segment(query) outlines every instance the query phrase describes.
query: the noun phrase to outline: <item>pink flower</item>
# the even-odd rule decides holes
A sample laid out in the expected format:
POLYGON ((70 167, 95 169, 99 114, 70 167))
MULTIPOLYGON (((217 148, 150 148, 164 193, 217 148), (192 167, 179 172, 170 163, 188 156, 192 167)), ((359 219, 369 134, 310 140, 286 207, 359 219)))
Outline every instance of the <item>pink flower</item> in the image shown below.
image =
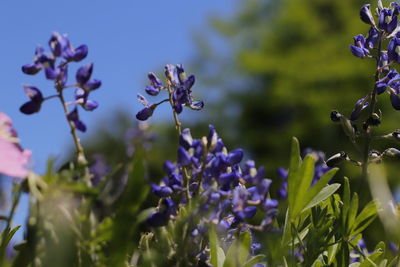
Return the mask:
POLYGON ((28 163, 31 155, 31 151, 25 150, 20 146, 16 131, 13 128, 11 119, 4 113, 0 112, 0 174, 2 174, 18 178, 25 178, 28 173, 26 166, 28 163))

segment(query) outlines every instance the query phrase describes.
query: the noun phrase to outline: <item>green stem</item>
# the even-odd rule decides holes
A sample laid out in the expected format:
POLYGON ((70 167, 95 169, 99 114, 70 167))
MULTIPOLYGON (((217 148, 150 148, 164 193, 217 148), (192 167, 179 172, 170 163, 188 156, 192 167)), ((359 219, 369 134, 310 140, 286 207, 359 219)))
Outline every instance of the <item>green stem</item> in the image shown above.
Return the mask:
POLYGON ((73 138, 76 150, 77 162, 79 166, 83 168, 84 172, 84 179, 87 185, 90 186, 91 184, 89 171, 88 166, 88 162, 85 155, 84 150, 80 142, 75 125, 74 124, 68 117, 69 112, 68 105, 65 100, 63 94, 63 87, 60 85, 56 85, 56 88, 58 92, 58 98, 59 98, 61 103, 62 103, 63 108, 66 119, 70 127, 70 132, 73 138))
MULTIPOLYGON (((377 100, 377 89, 376 84, 379 79, 379 75, 381 71, 379 67, 379 59, 381 54, 382 36, 382 32, 379 37, 378 48, 378 56, 376 64, 377 68, 374 77, 374 88, 372 92, 371 100, 369 117, 375 112, 377 100)), ((371 135, 369 126, 366 130, 366 138, 364 146, 363 156, 362 167, 362 176, 365 180, 366 179, 368 174, 368 167, 369 153, 371 146, 371 142, 372 138, 371 135)))
MULTIPOLYGON (((173 92, 172 92, 170 83, 168 81, 167 84, 167 88, 166 86, 169 96, 169 103, 170 103, 173 114, 174 119, 176 128, 178 132, 178 136, 180 136, 182 131, 181 128, 181 123, 179 119, 178 115, 174 108, 173 96, 173 92)), ((186 168, 182 166, 182 171, 185 177, 186 183, 186 195, 188 200, 189 206, 190 208, 191 200, 191 199, 189 187, 190 177, 188 172, 186 168)))
POLYGON ((11 225, 14 215, 22 194, 22 185, 19 185, 17 191, 14 196, 12 204, 10 211, 10 213, 6 221, 6 226, 3 231, 2 235, 3 235, 1 247, 5 250, 3 252, 0 256, 0 266, 3 266, 5 257, 6 249, 7 244, 3 243, 6 241, 6 236, 5 238, 4 234, 11 231, 11 225))

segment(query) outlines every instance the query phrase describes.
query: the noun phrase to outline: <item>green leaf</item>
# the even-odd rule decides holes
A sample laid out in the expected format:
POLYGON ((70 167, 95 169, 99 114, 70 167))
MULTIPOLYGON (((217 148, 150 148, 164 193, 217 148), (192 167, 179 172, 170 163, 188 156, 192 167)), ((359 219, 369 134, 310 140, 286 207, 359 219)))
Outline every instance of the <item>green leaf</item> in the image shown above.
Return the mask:
POLYGON ((358 197, 357 193, 354 193, 353 196, 348 213, 347 220, 347 228, 350 233, 350 228, 351 230, 354 224, 358 209, 358 197))
POLYGON ((381 267, 392 266, 387 264, 388 260, 387 259, 383 259, 385 260, 381 261, 378 267, 381 267))
POLYGON ((311 155, 307 155, 304 160, 300 167, 300 168, 295 176, 295 180, 296 188, 295 196, 292 213, 291 212, 291 217, 294 218, 297 216, 307 203, 306 202, 306 196, 307 192, 310 187, 314 174, 314 168, 315 160, 311 155))
POLYGON ((299 143, 296 137, 293 137, 292 140, 291 149, 290 164, 288 176, 288 197, 289 209, 292 210, 294 205, 295 201, 294 197, 296 196, 296 192, 298 184, 298 179, 296 179, 297 173, 298 170, 302 161, 301 159, 299 143))
POLYGON ((378 259, 380 263, 380 257, 383 253, 383 252, 380 248, 379 250, 374 252, 366 257, 366 259, 358 266, 361 267, 377 267, 377 261, 378 259))
POLYGON ((9 228, 4 230, 2 234, 2 243, 1 245, 3 250, 3 248, 5 249, 9 243, 16 232, 21 226, 19 225, 12 229, 9 228))
POLYGON ((312 199, 302 211, 303 212, 310 208, 311 208, 317 205, 329 197, 337 191, 340 186, 340 184, 336 183, 334 184, 332 184, 325 187, 312 199))
MULTIPOLYGON (((336 168, 333 168, 322 176, 320 180, 313 186, 309 189, 307 193, 305 202, 307 206, 313 198, 323 189, 337 172, 340 169, 336 168)), ((304 208, 302 212, 306 210, 304 208)))
POLYGON ((251 241, 251 236, 250 232, 246 231, 240 234, 239 239, 235 240, 232 244, 228 250, 225 261, 223 267, 233 267, 240 266, 246 262, 249 255, 250 255, 251 241))
POLYGON ((356 218, 353 227, 352 226, 351 236, 356 235, 361 232, 373 222, 377 215, 377 206, 375 201, 370 201, 356 218))
POLYGON ((251 267, 256 264, 261 262, 266 256, 262 254, 258 255, 257 255, 251 258, 240 267, 251 267))
POLYGON ((210 258, 210 260, 212 265, 216 267, 219 267, 218 262, 218 242, 217 235, 216 235, 214 227, 212 227, 209 232, 210 251, 211 260, 210 258))
POLYGON ((218 257, 217 266, 220 267, 222 267, 224 263, 226 258, 225 255, 224 250, 219 246, 217 247, 218 257))
POLYGON ((350 207, 350 188, 349 181, 347 177, 344 177, 344 184, 342 202, 343 202, 342 219, 342 224, 345 228, 347 222, 348 214, 350 207))
POLYGON ((328 248, 328 265, 330 265, 334 262, 335 258, 339 245, 339 243, 337 243, 333 245, 328 248))

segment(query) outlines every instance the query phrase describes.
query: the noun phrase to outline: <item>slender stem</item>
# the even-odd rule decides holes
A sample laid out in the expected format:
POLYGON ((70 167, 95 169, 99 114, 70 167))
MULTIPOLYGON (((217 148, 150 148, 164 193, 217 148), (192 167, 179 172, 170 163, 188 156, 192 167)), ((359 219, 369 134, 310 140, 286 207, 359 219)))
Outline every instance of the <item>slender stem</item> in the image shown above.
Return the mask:
POLYGON ((64 98, 63 93, 63 87, 60 85, 56 85, 56 88, 58 92, 58 97, 60 101, 62 104, 66 119, 70 127, 70 131, 73 138, 76 150, 77 160, 78 165, 84 168, 84 180, 85 178, 87 184, 89 185, 91 184, 88 166, 88 162, 85 155, 84 150, 80 142, 75 125, 74 124, 68 117, 69 112, 68 105, 64 98))
POLYGON ((47 100, 58 97, 58 94, 54 95, 52 95, 48 96, 43 99, 44 101, 47 100))
MULTIPOLYGON (((175 111, 173 99, 173 93, 171 89, 171 85, 169 81, 167 81, 167 88, 166 86, 169 95, 169 99, 168 100, 170 103, 173 114, 174 119, 176 128, 178 132, 179 137, 180 136, 182 131, 181 128, 181 123, 178 116, 177 112, 175 111)), ((188 200, 190 206, 191 201, 191 197, 189 188, 190 182, 190 178, 189 174, 187 170, 183 165, 182 167, 182 171, 185 177, 186 183, 186 196, 188 200)))
POLYGON ((19 185, 19 188, 18 188, 15 196, 14 197, 10 212, 10 213, 7 219, 6 229, 8 229, 10 227, 14 214, 19 202, 20 198, 22 194, 22 185, 19 185))
MULTIPOLYGON (((381 71, 379 67, 379 58, 381 53, 382 37, 382 32, 379 37, 378 48, 378 58, 376 62, 377 69, 376 70, 374 77, 374 87, 371 98, 370 112, 369 115, 371 116, 375 111, 377 100, 377 88, 376 84, 379 79, 379 75, 381 71)), ((366 179, 368 170, 368 165, 369 153, 371 145, 372 138, 370 133, 370 129, 369 126, 366 130, 366 138, 364 146, 363 156, 362 167, 362 178, 363 176, 365 180, 366 179)))
MULTIPOLYGON (((16 193, 14 196, 12 204, 10 211, 10 213, 6 221, 6 226, 4 230, 5 231, 11 231, 11 224, 17 207, 21 196, 22 194, 22 185, 19 185, 16 193)), ((5 255, 5 251, 4 249, 4 254, 1 254, 0 257, 0 266, 3 266, 4 262, 5 255)), ((4 237, 2 241, 1 247, 6 248, 4 247, 8 244, 3 243, 7 241, 6 240, 4 237)))
POLYGON ((292 228, 295 232, 296 236, 299 241, 299 243, 301 247, 304 251, 304 253, 306 252, 306 248, 303 242, 300 237, 299 232, 298 233, 297 229, 293 223, 292 224, 292 228))
POLYGON ((181 121, 180 123, 179 118, 177 112, 175 110, 173 100, 173 94, 172 92, 170 83, 168 81, 167 85, 167 89, 169 94, 169 100, 173 113, 173 115, 175 123, 176 128, 180 136, 181 132, 181 121))

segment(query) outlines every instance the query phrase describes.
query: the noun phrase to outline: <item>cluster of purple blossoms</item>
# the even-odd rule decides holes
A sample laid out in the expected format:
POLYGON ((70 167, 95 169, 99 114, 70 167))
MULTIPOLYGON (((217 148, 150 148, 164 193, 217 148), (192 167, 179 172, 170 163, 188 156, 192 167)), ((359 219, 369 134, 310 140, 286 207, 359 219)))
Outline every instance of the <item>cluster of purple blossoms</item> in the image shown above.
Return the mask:
POLYGON ((62 92, 66 88, 76 88, 75 93, 75 100, 64 105, 73 105, 72 111, 68 112, 67 117, 75 126, 79 130, 83 132, 86 130, 85 124, 79 119, 77 105, 80 105, 84 110, 91 111, 98 107, 98 102, 88 99, 90 92, 97 89, 101 86, 101 80, 91 79, 93 68, 92 62, 79 68, 76 73, 76 83, 69 85, 66 84, 68 79, 68 64, 71 62, 79 62, 88 56, 88 47, 84 45, 74 48, 65 34, 64 35, 54 32, 49 41, 50 52, 47 54, 42 46, 38 46, 36 49, 33 63, 22 66, 22 70, 25 74, 34 75, 44 70, 46 79, 53 81, 56 91, 56 95, 44 97, 42 93, 37 87, 29 85, 24 85, 25 94, 28 96, 29 100, 20 107, 20 111, 25 114, 31 114, 39 112, 43 102, 54 97, 58 97, 64 103, 62 92))
MULTIPOLYGON (((368 36, 366 38, 361 34, 354 37, 354 45, 350 45, 350 49, 354 56, 362 58, 375 58, 377 62, 379 79, 376 81, 375 88, 376 95, 380 95, 386 91, 390 96, 391 103, 394 109, 400 110, 400 74, 394 69, 389 68, 394 63, 400 63, 400 27, 398 17, 400 10, 400 5, 394 2, 391 3, 389 8, 383 8, 381 1, 378 1, 378 6, 375 12, 378 21, 376 23, 369 4, 364 5, 360 10, 360 17, 362 21, 370 25, 368 36), (384 40, 390 40, 386 50, 382 48, 384 40)), ((359 119, 365 110, 370 106, 373 95, 370 94, 358 100, 352 113, 350 120, 355 121, 359 119)))
POLYGON ((193 216, 197 216, 197 222, 190 230, 194 239, 201 238, 202 234, 206 233, 209 225, 215 225, 219 233, 227 233, 226 238, 244 229, 265 229, 271 225, 278 212, 278 201, 268 197, 271 180, 265 177, 265 167, 256 168, 254 161, 249 160, 240 166, 244 156, 241 148, 229 152, 211 124, 208 136, 200 139, 193 139, 189 129, 184 129, 181 134, 179 140, 180 145, 177 152, 178 163, 167 161, 163 164, 166 175, 159 184, 152 184, 151 187, 154 194, 162 199, 157 211, 150 215, 147 220, 147 225, 154 227, 165 226, 176 213, 180 205, 184 205, 191 201, 195 201, 193 216), (257 221, 256 225, 251 225, 249 220, 253 218, 258 214, 257 219, 251 222, 257 221))
POLYGON ((201 110, 204 106, 203 101, 195 101, 193 98, 191 89, 195 82, 195 76, 193 75, 187 76, 182 65, 179 64, 175 66, 170 64, 165 66, 165 71, 166 81, 164 82, 151 72, 148 75, 150 83, 145 89, 146 93, 151 96, 156 96, 163 90, 167 91, 170 97, 154 104, 150 104, 144 96, 138 94, 137 98, 145 107, 136 114, 136 118, 139 120, 144 121, 151 117, 157 106, 165 102, 169 101, 177 114, 181 113, 184 105, 194 110, 201 110))

